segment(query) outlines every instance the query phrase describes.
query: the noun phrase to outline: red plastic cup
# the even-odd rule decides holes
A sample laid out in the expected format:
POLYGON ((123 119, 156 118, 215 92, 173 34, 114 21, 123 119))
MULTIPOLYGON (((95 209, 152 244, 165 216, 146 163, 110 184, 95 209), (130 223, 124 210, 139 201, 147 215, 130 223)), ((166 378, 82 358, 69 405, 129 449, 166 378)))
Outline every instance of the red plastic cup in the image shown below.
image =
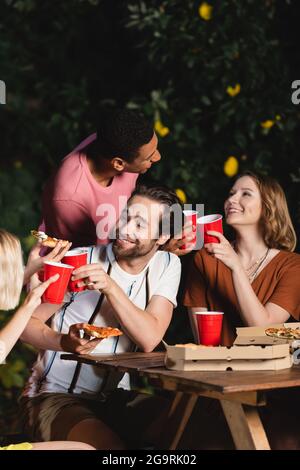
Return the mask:
POLYGON ((59 304, 63 302, 64 296, 66 292, 69 281, 74 267, 66 264, 48 261, 44 263, 44 281, 48 280, 52 276, 58 273, 60 275, 59 279, 51 284, 46 290, 43 295, 43 301, 50 303, 59 304))
POLYGON ((204 312, 193 312, 197 317, 199 343, 203 345, 212 346, 216 346, 220 345, 221 341, 222 326, 223 318, 224 313, 222 312, 202 311, 204 312))
MULTIPOLYGON (((185 244, 180 248, 184 250, 191 247, 191 244, 193 244, 193 247, 196 243, 197 235, 197 216, 198 212, 193 210, 183 210, 184 218, 184 223, 191 221, 193 226, 192 231, 193 234, 194 232, 194 237, 188 245, 185 244)), ((183 237, 184 239, 185 235, 183 232, 183 237)))
MULTIPOLYGON (((67 252, 62 260, 62 262, 67 264, 73 266, 74 268, 75 269, 87 264, 87 251, 78 249, 74 249, 67 252)), ((86 286, 78 287, 77 283, 83 280, 79 279, 75 281, 70 280, 68 285, 68 289, 72 292, 80 292, 86 289, 87 288, 86 286)))
POLYGON ((219 239, 217 237, 213 236, 207 234, 207 231, 215 231, 220 233, 223 234, 223 227, 222 222, 223 216, 219 214, 211 214, 213 215, 209 215, 201 217, 197 219, 197 224, 199 224, 200 225, 201 233, 203 229, 204 244, 211 243, 220 243, 219 239))

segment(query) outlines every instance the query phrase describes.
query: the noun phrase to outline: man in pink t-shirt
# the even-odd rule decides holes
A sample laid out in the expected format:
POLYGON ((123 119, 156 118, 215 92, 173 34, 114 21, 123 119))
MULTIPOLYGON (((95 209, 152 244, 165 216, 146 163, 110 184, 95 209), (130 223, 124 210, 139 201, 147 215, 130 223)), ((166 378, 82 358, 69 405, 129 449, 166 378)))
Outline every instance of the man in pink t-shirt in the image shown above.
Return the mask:
POLYGON ((44 190, 42 204, 43 222, 40 228, 49 235, 72 241, 73 247, 107 243, 109 235, 134 188, 139 174, 145 173, 153 164, 159 161, 161 157, 157 148, 158 140, 152 125, 140 113, 125 109, 111 112, 102 119, 96 133, 88 137, 68 155, 64 158, 56 174, 48 182, 44 190))

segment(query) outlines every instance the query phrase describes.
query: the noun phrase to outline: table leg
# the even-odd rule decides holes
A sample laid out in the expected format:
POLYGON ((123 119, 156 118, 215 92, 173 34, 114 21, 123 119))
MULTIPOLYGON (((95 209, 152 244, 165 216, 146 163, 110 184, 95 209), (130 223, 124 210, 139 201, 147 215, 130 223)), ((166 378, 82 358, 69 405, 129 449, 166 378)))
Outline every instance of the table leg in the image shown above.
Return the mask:
POLYGON ((240 404, 242 403, 231 402, 227 400, 221 400, 220 402, 226 419, 231 432, 234 443, 237 450, 270 450, 269 443, 264 428, 260 419, 258 411, 256 407, 240 404))
POLYGON ((164 449, 175 450, 182 436, 193 410, 198 398, 197 395, 192 394, 188 394, 181 392, 176 392, 175 396, 172 403, 168 416, 166 425, 161 435, 160 443, 161 442, 160 448, 164 449))

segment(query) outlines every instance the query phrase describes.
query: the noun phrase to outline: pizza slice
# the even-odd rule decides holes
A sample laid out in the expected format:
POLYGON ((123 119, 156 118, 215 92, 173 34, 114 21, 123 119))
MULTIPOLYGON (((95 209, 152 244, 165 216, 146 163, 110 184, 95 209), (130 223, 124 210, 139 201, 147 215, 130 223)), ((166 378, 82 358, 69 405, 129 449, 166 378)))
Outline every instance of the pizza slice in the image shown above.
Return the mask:
POLYGON ((265 334, 269 336, 275 337, 279 337, 277 336, 278 328, 269 328, 265 330, 265 334))
POLYGON ((294 334, 294 338, 300 340, 300 328, 296 328, 293 333, 294 334))
POLYGON ((264 331, 266 335, 280 338, 289 339, 300 339, 300 328, 292 329, 294 328, 281 327, 283 328, 269 328, 264 331))
MULTIPOLYGON (((51 237, 47 235, 43 232, 41 231, 31 230, 31 235, 40 241, 41 241, 42 245, 45 246, 49 247, 54 248, 56 245, 60 240, 54 237, 51 237)), ((61 240, 62 242, 62 247, 65 247, 69 242, 66 240, 61 240)))
POLYGON ((291 328, 279 328, 277 333, 278 337, 283 338, 289 339, 293 339, 294 338, 293 331, 291 328))
POLYGON ((89 336, 98 338, 103 339, 114 336, 119 336, 123 334, 122 331, 117 328, 109 327, 103 327, 87 324, 85 324, 82 328, 85 334, 89 335, 89 336))

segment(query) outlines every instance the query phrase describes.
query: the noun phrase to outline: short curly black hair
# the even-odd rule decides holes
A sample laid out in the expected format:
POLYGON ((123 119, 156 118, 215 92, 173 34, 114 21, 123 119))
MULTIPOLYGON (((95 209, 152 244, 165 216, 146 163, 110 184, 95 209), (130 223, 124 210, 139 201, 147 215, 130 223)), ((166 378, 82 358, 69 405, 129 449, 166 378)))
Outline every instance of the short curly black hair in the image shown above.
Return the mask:
POLYGON ((153 124, 146 119, 140 112, 127 109, 115 109, 102 113, 97 130, 97 139, 86 147, 83 151, 88 157, 95 161, 100 157, 110 159, 117 157, 121 157, 128 162, 132 162, 136 158, 140 147, 150 142, 154 134, 153 124))

